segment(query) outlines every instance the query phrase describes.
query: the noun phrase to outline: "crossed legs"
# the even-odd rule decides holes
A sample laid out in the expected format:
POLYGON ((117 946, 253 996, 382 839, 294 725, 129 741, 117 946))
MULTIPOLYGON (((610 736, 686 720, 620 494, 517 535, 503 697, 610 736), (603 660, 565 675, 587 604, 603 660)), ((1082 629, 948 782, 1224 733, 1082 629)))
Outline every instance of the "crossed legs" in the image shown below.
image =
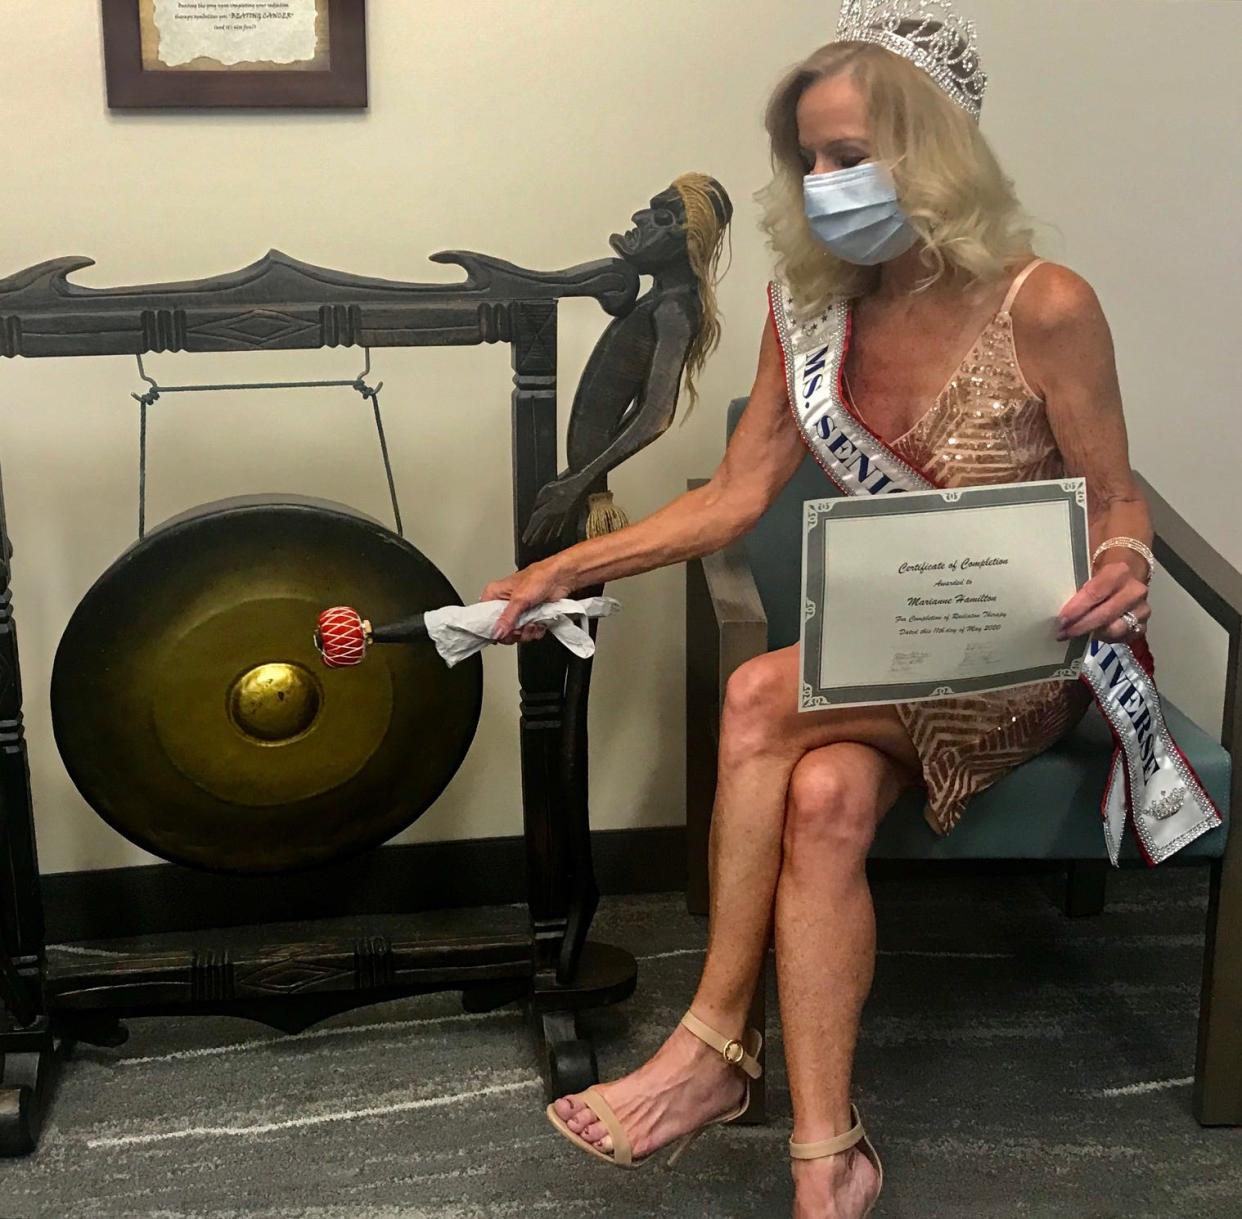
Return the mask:
MULTIPOLYGON (((710 846, 711 901, 707 957, 691 1011, 726 1037, 741 1037, 774 921, 783 1029, 798 1141, 815 1141, 848 1130, 850 1067, 860 1009, 870 984, 874 955, 874 922, 863 864, 876 826, 898 795, 918 774, 918 757, 896 713, 889 706, 807 714, 796 712, 797 647, 758 657, 739 668, 730 680, 722 713, 718 779, 710 846)), ((678 1026, 653 1058, 629 1076, 601 1087, 640 1157, 738 1103, 742 1094, 742 1076, 689 1032, 678 1026)), ((611 1145, 605 1128, 577 1097, 559 1099, 556 1111, 578 1133, 607 1151, 611 1145)), ((807 1161, 797 1165, 799 1197, 819 1192, 810 1181, 826 1177, 825 1162, 807 1161)), ((802 1211, 815 1216, 838 1213, 822 1208, 802 1211)))

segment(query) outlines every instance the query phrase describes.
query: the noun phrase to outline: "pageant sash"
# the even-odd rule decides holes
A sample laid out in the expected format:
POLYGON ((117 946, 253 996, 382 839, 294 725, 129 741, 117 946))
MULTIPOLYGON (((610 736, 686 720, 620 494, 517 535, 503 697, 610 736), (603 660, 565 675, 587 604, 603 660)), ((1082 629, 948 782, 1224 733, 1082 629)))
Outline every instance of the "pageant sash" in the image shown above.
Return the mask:
MULTIPOLYGON (((1126 824, 1130 825, 1144 859, 1153 867, 1202 834, 1222 825, 1220 815, 1165 725, 1153 674, 1153 661, 1144 639, 1130 645, 1092 640, 1082 674, 1114 736, 1115 747, 1101 807, 1103 830, 1110 859, 1116 866, 1126 824)), ((841 391, 842 364, 850 335, 849 303, 835 302, 814 318, 798 320, 788 288, 775 282, 768 287, 771 312, 781 346, 789 402, 804 441, 829 478, 846 494, 891 494, 939 488, 897 456, 847 409, 841 391)))

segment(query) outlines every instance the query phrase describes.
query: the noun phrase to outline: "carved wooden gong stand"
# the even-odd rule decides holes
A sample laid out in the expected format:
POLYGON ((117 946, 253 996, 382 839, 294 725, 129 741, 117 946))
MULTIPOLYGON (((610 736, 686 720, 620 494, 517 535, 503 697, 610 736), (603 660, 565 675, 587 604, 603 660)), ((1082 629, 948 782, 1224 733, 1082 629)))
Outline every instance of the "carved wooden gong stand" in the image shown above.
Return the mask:
MULTIPOLYGON (((121 1016, 209 1013, 249 1017, 294 1032, 339 1011, 396 997, 459 988, 468 1009, 480 1011, 522 998, 527 1002, 549 1096, 585 1087, 597 1077, 593 1049, 575 1027, 578 1010, 621 1001, 635 989, 636 963, 629 953, 586 939, 598 898, 591 857, 587 791, 586 707, 590 662, 576 659, 550 637, 518 647, 521 779, 530 926, 526 933, 396 942, 382 936, 309 944, 272 938, 259 948, 229 949, 225 931, 211 932, 209 945, 180 952, 93 959, 48 971, 9 568, 12 553, 0 491, 0 1155, 23 1155, 34 1148, 49 1090, 55 1037, 117 1045, 125 1037, 121 1016)), ((556 473, 557 300, 567 296, 593 297, 613 316, 630 309, 638 293, 638 274, 626 261, 606 259, 551 273, 532 272, 483 255, 452 251, 432 258, 464 267, 468 278, 457 284, 401 283, 325 270, 274 252, 245 269, 213 279, 116 289, 88 289, 68 283, 68 274, 93 262, 77 257, 52 260, 0 281, 0 355, 26 357, 360 347, 471 345, 506 341, 512 351, 512 465, 515 560, 519 568, 547 554, 521 540, 537 493, 556 473)))

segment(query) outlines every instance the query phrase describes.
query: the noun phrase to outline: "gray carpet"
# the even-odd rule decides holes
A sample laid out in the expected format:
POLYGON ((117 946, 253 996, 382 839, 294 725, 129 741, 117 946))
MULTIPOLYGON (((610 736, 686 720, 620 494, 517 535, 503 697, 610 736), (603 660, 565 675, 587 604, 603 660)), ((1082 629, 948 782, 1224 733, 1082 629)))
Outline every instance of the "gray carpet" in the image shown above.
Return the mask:
MULTIPOLYGON (((107 1219, 251 1216, 317 1219, 473 1219, 551 1215, 597 1219, 786 1217, 792 1192, 782 1148, 790 1123, 778 1028, 770 1030, 772 1126, 711 1132, 670 1174, 659 1167, 623 1174, 579 1155, 546 1126, 526 1028, 515 1008, 474 1017, 448 994, 360 1009, 294 1037, 232 1019, 134 1020, 129 1043, 116 1051, 81 1048, 62 1073, 49 1128, 35 1157, 0 1164, 0 1215, 7 1219, 107 1219)), ((1116 875, 1105 915, 1071 923, 1052 906, 1038 877, 887 879, 876 885, 882 955, 860 1047, 857 1096, 890 1174, 879 1217, 1045 1217, 1153 1219, 1242 1216, 1242 1130, 1201 1130, 1189 1112, 1205 890, 1199 870, 1116 875)), ((607 900, 595 931, 641 957, 639 991, 631 1001, 593 1019, 606 1078, 651 1053, 684 1009, 699 970, 705 926, 672 895, 607 900)), ((521 913, 508 908, 475 917, 512 919, 521 913)))

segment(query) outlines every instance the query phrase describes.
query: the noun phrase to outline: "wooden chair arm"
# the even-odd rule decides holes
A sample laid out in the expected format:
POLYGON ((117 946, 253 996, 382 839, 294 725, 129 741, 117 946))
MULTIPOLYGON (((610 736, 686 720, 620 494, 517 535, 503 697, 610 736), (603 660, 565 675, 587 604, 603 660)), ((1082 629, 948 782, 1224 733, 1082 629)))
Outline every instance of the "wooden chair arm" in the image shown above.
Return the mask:
POLYGON ((721 692, 733 671, 743 663, 767 650, 767 620, 743 544, 737 543, 701 559, 701 563, 708 599, 718 634, 720 652, 719 681, 721 692))
POLYGON ((1153 549, 1157 560, 1189 595, 1227 631, 1229 640, 1222 733, 1222 742, 1234 761, 1232 808, 1239 810, 1242 799, 1242 574, 1203 538, 1151 485, 1142 475, 1136 473, 1136 479, 1148 505, 1155 536, 1153 549))
POLYGON ((1242 626, 1242 574, 1205 540, 1151 485, 1140 473, 1135 476, 1147 502, 1155 534, 1154 549, 1157 559, 1183 589, 1233 636, 1242 626))

